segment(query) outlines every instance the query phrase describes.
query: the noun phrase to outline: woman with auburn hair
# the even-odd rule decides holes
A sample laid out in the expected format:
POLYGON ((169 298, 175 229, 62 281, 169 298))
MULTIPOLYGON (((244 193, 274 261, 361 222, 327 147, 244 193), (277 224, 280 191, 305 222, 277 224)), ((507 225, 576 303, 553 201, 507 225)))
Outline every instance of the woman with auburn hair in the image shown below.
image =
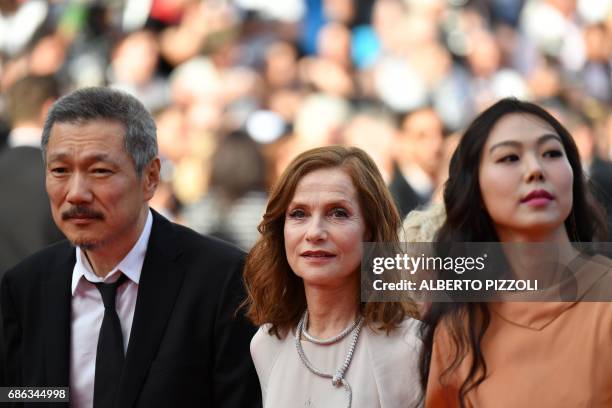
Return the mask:
POLYGON ((261 327, 251 342, 251 352, 260 381, 265 407, 409 407, 418 403, 421 395, 417 367, 419 348, 417 321, 409 317, 415 310, 414 306, 401 303, 365 303, 360 301, 360 272, 364 241, 397 244, 400 219, 391 197, 375 164, 364 151, 353 147, 330 146, 309 150, 296 157, 285 171, 271 194, 259 231, 262 235, 247 257, 244 277, 248 295, 248 315, 253 322, 261 327))
MULTIPOLYGON (((591 282, 579 281, 572 301, 463 303, 432 303, 422 326, 423 352, 420 365, 423 384, 426 389, 425 407, 612 407, 612 303, 592 300, 610 300, 612 260, 599 255, 590 255, 580 251, 578 244, 605 239, 605 224, 601 218, 602 210, 594 201, 581 166, 577 149, 568 131, 552 116, 537 105, 512 99, 503 99, 480 114, 467 129, 452 158, 444 196, 446 219, 435 237, 438 243, 469 242, 549 243, 577 268, 572 267, 575 278, 590 273, 591 282)), ((511 268, 515 264, 511 255, 507 259, 511 268)), ((530 259, 531 265, 538 264, 538 259, 530 259)))

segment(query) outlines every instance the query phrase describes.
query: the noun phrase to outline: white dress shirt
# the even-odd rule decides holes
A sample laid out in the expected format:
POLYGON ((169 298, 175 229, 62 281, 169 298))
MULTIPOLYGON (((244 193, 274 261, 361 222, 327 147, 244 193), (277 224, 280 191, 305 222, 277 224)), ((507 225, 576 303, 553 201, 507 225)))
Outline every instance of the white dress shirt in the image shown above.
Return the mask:
POLYGON ((8 137, 8 147, 14 147, 27 146, 40 148, 43 129, 36 127, 28 127, 24 126, 12 129, 8 137))
POLYGON ((145 225, 138 240, 130 251, 104 279, 95 274, 85 254, 80 248, 76 247, 76 263, 73 270, 72 279, 70 365, 70 405, 74 408, 89 408, 93 406, 95 366, 98 337, 104 314, 104 307, 101 295, 94 283, 101 282, 107 283, 116 281, 122 273, 127 276, 128 280, 117 289, 116 308, 120 320, 124 344, 124 351, 127 351, 137 297, 139 281, 152 226, 152 215, 149 210, 145 225))
POLYGON ((400 170, 404 178, 417 194, 422 198, 428 200, 430 198, 434 188, 433 182, 429 175, 423 170, 418 166, 414 164, 412 164, 405 166, 401 167, 400 170))

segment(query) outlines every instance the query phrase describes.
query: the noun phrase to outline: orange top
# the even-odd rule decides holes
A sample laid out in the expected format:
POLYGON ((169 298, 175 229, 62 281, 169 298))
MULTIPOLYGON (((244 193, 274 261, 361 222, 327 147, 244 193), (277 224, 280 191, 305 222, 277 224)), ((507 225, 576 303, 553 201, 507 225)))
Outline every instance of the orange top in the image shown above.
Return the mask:
MULTIPOLYGON (((510 302, 490 304, 491 322, 482 342, 481 347, 487 367, 487 376, 481 384, 466 394, 465 407, 536 407, 540 408, 555 407, 612 407, 612 302, 582 302, 510 302)), ((452 346, 449 337, 449 329, 442 323, 435 332, 425 406, 433 408, 459 406, 458 391, 468 373, 471 356, 465 359, 456 370, 440 379, 441 373, 453 362, 452 346)), ((609 259, 598 256, 584 267, 598 269, 599 279, 591 281, 589 285, 578 288, 580 299, 593 299, 604 291, 609 294, 612 289, 612 263, 609 259)))

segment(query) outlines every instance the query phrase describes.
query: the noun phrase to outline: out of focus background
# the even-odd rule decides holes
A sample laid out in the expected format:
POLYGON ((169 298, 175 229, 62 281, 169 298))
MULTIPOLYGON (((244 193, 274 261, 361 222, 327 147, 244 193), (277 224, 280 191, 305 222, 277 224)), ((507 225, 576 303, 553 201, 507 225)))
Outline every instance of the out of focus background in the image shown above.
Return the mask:
MULTIPOLYGON (((612 91, 612 0, 180 0, 38 1, 0 0, 0 149, 5 153, 22 144, 37 145, 47 109, 55 98, 81 86, 108 85, 134 94, 151 110, 157 122, 159 146, 163 164, 163 182, 151 205, 160 212, 201 232, 217 235, 248 250, 258 235, 256 228, 266 204, 266 193, 294 155, 313 147, 337 143, 362 147, 375 159, 403 214, 440 198, 440 187, 446 177, 448 161, 465 125, 480 111, 501 97, 510 95, 544 104, 570 129, 580 149, 584 165, 609 209, 612 195, 612 91)), ((19 194, 18 175, 27 171, 25 162, 14 161, 3 168, 0 152, 0 170, 9 184, 0 184, 0 202, 9 194, 19 194)), ((0 236, 18 227, 14 215, 0 230, 0 236)))

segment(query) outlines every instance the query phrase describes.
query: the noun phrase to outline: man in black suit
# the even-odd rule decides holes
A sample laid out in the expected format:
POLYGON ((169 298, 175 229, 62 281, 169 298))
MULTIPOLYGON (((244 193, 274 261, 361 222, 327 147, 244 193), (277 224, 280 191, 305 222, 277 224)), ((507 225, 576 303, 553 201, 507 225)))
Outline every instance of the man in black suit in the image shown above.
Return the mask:
POLYGON ((77 91, 60 99, 51 109, 44 128, 42 144, 46 169, 46 187, 54 220, 68 239, 36 253, 6 273, 0 286, 3 334, 3 351, 6 361, 6 385, 35 386, 70 386, 70 407, 260 407, 259 385, 249 354, 249 343, 255 329, 235 310, 243 296, 241 280, 243 253, 230 245, 171 223, 147 207, 159 182, 160 167, 153 119, 140 102, 124 93, 106 88, 89 88, 77 91))
POLYGON ((0 228, 0 278, 6 270, 33 253, 64 238, 53 222, 44 187, 44 169, 40 146, 43 125, 48 110, 59 95, 58 84, 54 78, 46 76, 27 76, 16 81, 7 92, 7 105, 12 128, 8 136, 8 147, 0 152, 0 228))
POLYGON ((412 210, 429 202, 437 183, 437 176, 443 152, 443 125, 437 114, 432 108, 425 107, 406 113, 402 119, 401 128, 397 138, 398 145, 395 154, 395 160, 392 178, 389 185, 389 189, 394 199, 399 212, 402 219, 412 210))

